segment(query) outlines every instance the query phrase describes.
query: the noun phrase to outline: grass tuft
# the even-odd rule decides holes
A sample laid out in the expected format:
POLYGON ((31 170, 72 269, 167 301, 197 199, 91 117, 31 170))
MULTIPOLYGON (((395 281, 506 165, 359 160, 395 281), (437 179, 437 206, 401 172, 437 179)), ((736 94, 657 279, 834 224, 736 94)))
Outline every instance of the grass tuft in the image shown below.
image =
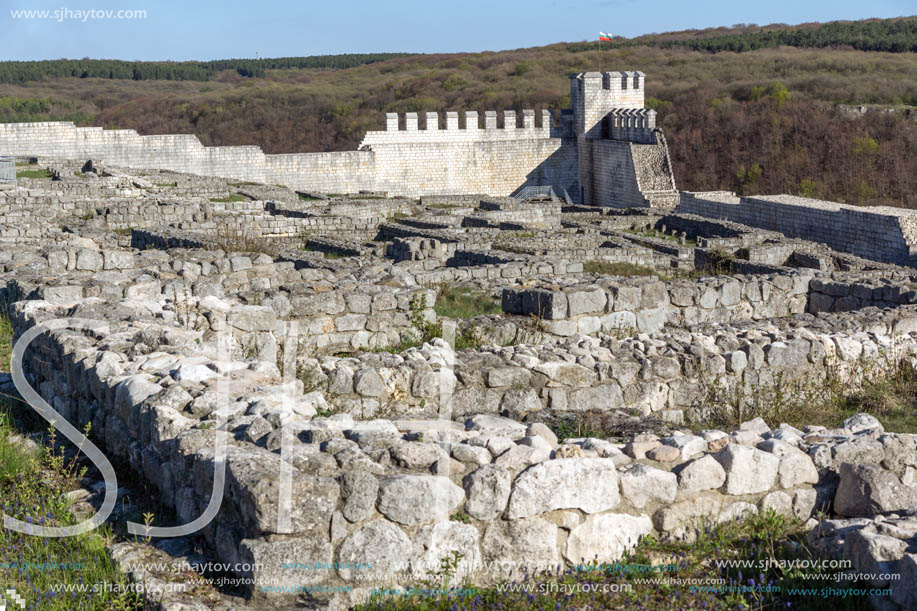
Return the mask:
POLYGON ((51 178, 53 175, 51 171, 46 169, 39 170, 22 170, 17 172, 16 175, 17 179, 25 178, 34 179, 40 179, 51 178))
POLYGON ((743 422, 759 416, 772 425, 785 422, 798 428, 815 423, 830 427, 840 426, 845 419, 857 413, 864 412, 875 416, 887 430, 903 433, 917 433, 917 365, 903 357, 892 362, 890 357, 875 360, 862 359, 851 368, 851 373, 841 374, 837 365, 829 366, 825 379, 800 378, 790 380, 780 371, 771 381, 758 384, 753 390, 727 389, 719 379, 705 380, 704 413, 700 414, 693 425, 697 428, 734 428, 743 422))
POLYGON ((236 194, 231 194, 227 196, 219 198, 210 198, 211 203, 212 202, 226 203, 233 202, 245 201, 248 199, 242 195, 236 194))
POLYGON ((481 315, 502 314, 502 307, 500 303, 483 292, 453 286, 441 288, 437 296, 434 309, 439 317, 466 319, 481 315))
POLYGON ((631 263, 619 262, 612 263, 600 260, 591 260, 583 263, 583 272, 585 273, 615 276, 647 276, 658 275, 655 271, 649 268, 631 263))

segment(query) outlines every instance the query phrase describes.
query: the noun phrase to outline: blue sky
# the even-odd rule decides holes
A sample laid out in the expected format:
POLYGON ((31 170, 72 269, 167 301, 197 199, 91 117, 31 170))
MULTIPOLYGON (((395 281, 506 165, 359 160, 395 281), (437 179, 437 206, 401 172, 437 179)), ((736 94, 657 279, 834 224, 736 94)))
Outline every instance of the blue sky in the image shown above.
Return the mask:
POLYGON ((727 0, 530 0, 510 2, 471 0, 268 0, 243 2, 118 0, 0 0, 0 59, 112 58, 130 60, 177 60, 291 56, 374 51, 449 52, 511 49, 559 42, 595 39, 599 30, 627 36, 648 33, 742 23, 793 23, 910 15, 917 13, 914 0, 777 0, 750 3, 727 0), (146 11, 143 19, 13 18, 11 11, 62 11, 146 11))

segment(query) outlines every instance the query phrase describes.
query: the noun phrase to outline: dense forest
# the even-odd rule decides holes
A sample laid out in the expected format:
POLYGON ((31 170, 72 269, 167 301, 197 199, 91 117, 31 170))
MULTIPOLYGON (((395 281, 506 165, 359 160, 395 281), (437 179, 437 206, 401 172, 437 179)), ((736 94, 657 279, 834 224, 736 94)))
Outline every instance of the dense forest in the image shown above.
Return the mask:
POLYGON ((379 53, 375 54, 353 54, 257 59, 231 59, 202 62, 132 62, 117 60, 90 60, 7 61, 0 63, 0 83, 22 83, 50 77, 99 78, 137 80, 206 81, 223 71, 230 70, 246 77, 264 77, 267 70, 286 69, 342 69, 408 55, 404 53, 379 53))
POLYGON ((0 121, 73 120, 76 124, 135 129, 144 134, 194 133, 207 145, 259 144, 268 153, 354 150, 367 130, 383 128, 385 112, 562 108, 569 106, 569 73, 590 70, 640 69, 647 74, 647 104, 659 112, 657 123, 666 131, 678 188, 686 190, 728 189, 744 193, 790 193, 867 205, 917 206, 917 53, 856 49, 845 33, 860 31, 875 43, 897 28, 913 28, 914 18, 805 26, 748 26, 652 35, 622 45, 615 42, 575 50, 569 43, 499 52, 397 56, 348 56, 356 65, 296 65, 297 58, 200 63, 215 71, 208 80, 137 80, 104 76, 57 76, 0 85, 0 121), (820 44, 766 46, 740 53, 671 43, 682 41, 700 42, 777 32, 803 32, 820 44), (257 61, 264 71, 245 75, 245 61, 257 61), (851 105, 868 105, 871 111, 863 114, 847 112, 851 105), (833 44, 820 33, 838 31, 833 44))
POLYGON ((834 22, 806 27, 758 28, 751 26, 739 27, 743 32, 718 35, 710 31, 700 31, 691 36, 685 35, 677 36, 651 35, 631 40, 617 39, 609 43, 586 43, 570 46, 570 51, 577 52, 604 47, 616 47, 642 45, 652 45, 664 48, 683 47, 696 51, 717 52, 743 52, 783 46, 802 48, 848 47, 863 51, 881 51, 897 53, 917 52, 917 18, 874 20, 855 22, 834 22))

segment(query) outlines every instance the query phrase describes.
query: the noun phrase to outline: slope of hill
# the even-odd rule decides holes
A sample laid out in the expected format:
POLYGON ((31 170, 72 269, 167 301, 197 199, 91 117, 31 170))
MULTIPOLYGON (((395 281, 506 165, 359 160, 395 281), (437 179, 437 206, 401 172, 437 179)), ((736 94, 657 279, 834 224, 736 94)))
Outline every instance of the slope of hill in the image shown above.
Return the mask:
MULTIPOLYGON (((854 49, 866 51, 917 52, 917 18, 896 18, 802 24, 797 26, 778 24, 762 27, 754 25, 739 24, 730 28, 713 28, 642 36, 632 39, 618 38, 613 41, 613 46, 653 45, 665 48, 680 47, 711 52, 731 51, 742 52, 764 48, 787 46, 803 48, 818 48, 848 46, 854 49)), ((604 43, 584 43, 573 48, 577 50, 585 50, 599 46, 604 43)))
MULTIPOLYGON (((498 52, 412 55, 346 67, 283 67, 265 70, 264 76, 243 76, 240 66, 214 73, 208 81, 183 81, 56 77, 0 86, 0 121, 71 119, 83 124, 136 129, 142 133, 195 133, 208 145, 259 144, 268 152, 353 150, 366 130, 382 128, 385 112, 543 108, 564 108, 569 102, 568 73, 589 70, 639 69, 647 74, 648 104, 659 111, 659 123, 666 131, 680 189, 734 189, 740 192, 795 193, 855 203, 917 207, 917 121, 907 118, 906 106, 917 106, 917 53, 830 48, 822 34, 808 36, 825 48, 778 46, 741 52, 696 50, 675 42, 711 40, 785 32, 820 32, 828 26, 806 25, 793 28, 776 26, 670 33, 604 45, 576 43, 498 52), (872 104, 901 111, 853 117, 837 105, 872 104)), ((915 27, 916 19, 863 21, 861 30, 878 32, 871 40, 879 41, 884 33, 915 27)), ((847 25, 837 31, 857 31, 847 25)))

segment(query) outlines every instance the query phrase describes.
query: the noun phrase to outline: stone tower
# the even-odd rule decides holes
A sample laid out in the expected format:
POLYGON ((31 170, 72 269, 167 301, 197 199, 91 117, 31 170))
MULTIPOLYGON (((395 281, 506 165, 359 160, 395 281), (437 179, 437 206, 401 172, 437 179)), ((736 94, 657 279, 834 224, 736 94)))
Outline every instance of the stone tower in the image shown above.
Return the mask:
POLYGON ((644 73, 626 71, 616 72, 587 72, 570 75, 570 91, 571 107, 574 117, 574 131, 576 136, 594 139, 603 138, 603 121, 614 109, 644 109, 644 73))
POLYGON ((593 205, 671 207, 678 201, 664 137, 656 127, 656 111, 645 108, 644 73, 637 71, 579 72, 570 76, 572 120, 570 124, 576 144, 579 186, 577 201, 593 205))

